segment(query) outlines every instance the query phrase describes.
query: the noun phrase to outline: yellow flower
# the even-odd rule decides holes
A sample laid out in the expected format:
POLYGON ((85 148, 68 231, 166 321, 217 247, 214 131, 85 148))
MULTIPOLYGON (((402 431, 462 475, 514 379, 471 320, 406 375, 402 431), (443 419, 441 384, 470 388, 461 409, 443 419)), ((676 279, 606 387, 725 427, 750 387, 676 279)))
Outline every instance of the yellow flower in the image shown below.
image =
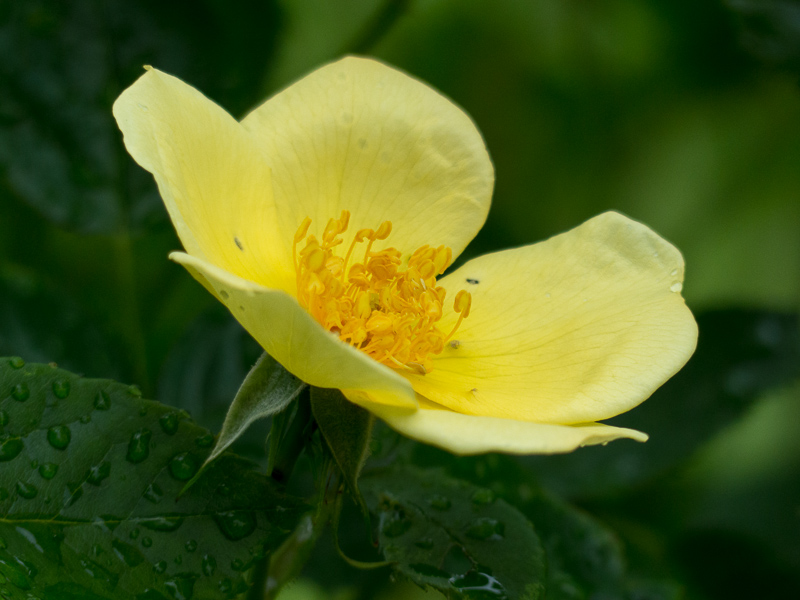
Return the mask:
POLYGON ((437 279, 473 238, 486 219, 493 185, 493 168, 478 130, 464 112, 426 85, 374 60, 350 57, 319 69, 259 106, 240 122, 184 82, 151 68, 115 102, 114 113, 131 156, 154 176, 185 251, 170 254, 229 309, 270 355, 299 378, 317 387, 336 388, 405 435, 463 454, 483 452, 554 453, 624 437, 645 441, 646 434, 596 423, 637 406, 686 362, 696 346, 696 325, 681 296, 684 262, 676 249, 645 226, 611 211, 541 243, 482 256, 437 279))

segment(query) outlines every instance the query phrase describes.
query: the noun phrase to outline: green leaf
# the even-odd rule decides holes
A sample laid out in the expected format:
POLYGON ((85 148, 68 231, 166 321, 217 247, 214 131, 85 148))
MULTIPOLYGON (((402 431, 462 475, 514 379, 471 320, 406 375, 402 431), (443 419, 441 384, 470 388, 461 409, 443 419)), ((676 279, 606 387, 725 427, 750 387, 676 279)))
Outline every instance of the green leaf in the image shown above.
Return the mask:
POLYGON ((263 353, 244 380, 230 407, 215 446, 203 465, 201 471, 205 468, 225 450, 255 421, 283 411, 302 391, 307 385, 287 371, 276 361, 266 353, 263 353))
POLYGON ((491 491, 450 478, 437 470, 423 470, 411 467, 400 467, 367 474, 360 480, 370 505, 379 518, 379 540, 385 559, 397 562, 396 570, 420 585, 433 587, 452 599, 485 597, 500 600, 532 600, 544 597, 546 571, 544 550, 530 522, 511 505, 502 500, 487 496, 491 491))
POLYGON ((121 147, 121 136, 109 110, 115 98, 142 73, 142 65, 151 64, 188 80, 237 115, 261 100, 260 83, 278 24, 276 4, 259 0, 245 0, 236 11, 225 10, 225 5, 213 0, 200 0, 191 4, 192 19, 187 22, 185 6, 151 1, 107 0, 100 9, 93 0, 74 0, 66 4, 57 0, 36 0, 22 3, 4 3, 0 20, 0 53, 7 58, 0 67, 0 114, 5 132, 0 138, 0 179, 14 196, 31 206, 52 222, 82 231, 109 232, 166 218, 151 177, 137 168, 121 147))
POLYGON ((481 499, 485 502, 493 502, 495 498, 501 498, 521 511, 534 526, 547 554, 547 600, 570 600, 598 597, 624 597, 630 588, 622 546, 616 534, 587 513, 574 507, 541 488, 515 458, 498 454, 492 454, 474 457, 457 457, 433 447, 418 445, 413 458, 417 463, 444 468, 451 475, 483 487, 481 499))
POLYGON ((161 600, 165 598, 233 598, 248 588, 248 569, 282 543, 301 514, 300 502, 276 493, 271 481, 253 470, 250 463, 227 453, 220 457, 189 492, 176 501, 181 486, 192 477, 209 453, 214 437, 176 410, 141 398, 137 388, 105 380, 86 379, 47 365, 25 365, 21 359, 0 359, 0 563, 0 589, 8 598, 28 598, 30 592, 47 599, 82 598, 117 600, 161 600))
POLYGON ((637 429, 648 433, 651 439, 645 444, 617 442, 606 447, 589 447, 569 455, 524 458, 522 462, 534 470, 548 487, 570 496, 590 496, 607 495, 646 481, 687 459, 707 440, 743 415, 764 392, 800 376, 800 326, 797 315, 751 310, 730 309, 710 312, 698 316, 699 338, 697 352, 684 368, 640 406, 609 421, 610 424, 637 429))
POLYGON ((311 406, 313 415, 337 465, 341 471, 346 484, 366 515, 368 511, 358 487, 358 478, 369 454, 372 428, 374 419, 371 413, 347 400, 339 390, 313 387, 311 391, 311 406))

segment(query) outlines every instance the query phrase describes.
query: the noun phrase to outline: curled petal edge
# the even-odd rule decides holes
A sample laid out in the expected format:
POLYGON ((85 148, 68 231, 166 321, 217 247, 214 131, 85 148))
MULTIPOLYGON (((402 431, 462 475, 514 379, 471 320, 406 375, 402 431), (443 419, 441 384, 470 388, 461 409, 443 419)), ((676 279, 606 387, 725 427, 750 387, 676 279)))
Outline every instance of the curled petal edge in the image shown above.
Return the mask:
POLYGON ((202 260, 182 252, 172 252, 169 258, 182 265, 210 292, 225 305, 242 325, 271 356, 302 381, 317 387, 338 389, 366 394, 376 403, 390 406, 400 412, 416 410, 418 404, 410 383, 403 377, 354 348, 340 341, 336 335, 325 330, 289 295, 282 291, 270 289, 241 278, 202 260))

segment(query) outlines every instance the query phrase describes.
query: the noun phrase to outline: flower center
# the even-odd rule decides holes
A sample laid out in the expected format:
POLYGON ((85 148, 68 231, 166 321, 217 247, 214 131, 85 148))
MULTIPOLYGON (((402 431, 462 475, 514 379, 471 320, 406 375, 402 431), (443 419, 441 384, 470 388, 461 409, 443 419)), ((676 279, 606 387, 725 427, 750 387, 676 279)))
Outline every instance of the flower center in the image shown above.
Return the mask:
POLYGON ((424 374, 433 370, 430 355, 439 354, 469 313, 471 302, 471 294, 462 290, 456 295, 454 309, 459 315, 458 321, 447 335, 435 325, 442 318, 442 308, 446 293, 444 288, 436 286, 436 276, 442 274, 451 263, 452 250, 444 246, 433 248, 425 244, 411 255, 405 268, 401 268, 401 254, 394 247, 372 252, 374 241, 387 239, 392 229, 391 222, 385 221, 376 230, 364 229, 357 231, 350 246, 341 256, 338 251, 343 241, 341 234, 347 230, 350 213, 344 210, 339 219, 329 219, 321 240, 307 233, 312 220, 307 217, 294 235, 293 250, 298 302, 327 330, 337 333, 341 340, 357 348, 383 364, 424 374), (362 253, 355 248, 366 242, 361 263, 355 258, 362 253), (298 245, 304 240, 305 246, 298 252, 298 245))

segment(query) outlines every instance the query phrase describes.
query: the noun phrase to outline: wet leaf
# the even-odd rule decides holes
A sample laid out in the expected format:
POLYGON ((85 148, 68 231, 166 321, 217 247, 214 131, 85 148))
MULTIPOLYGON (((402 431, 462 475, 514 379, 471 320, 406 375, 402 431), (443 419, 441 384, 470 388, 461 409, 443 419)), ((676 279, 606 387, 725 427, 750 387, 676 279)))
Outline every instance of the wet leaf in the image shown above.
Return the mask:
POLYGON ((0 569, 12 598, 26 598, 29 592, 51 600, 66 598, 104 598, 116 600, 176 598, 233 598, 248 588, 248 570, 283 541, 301 514, 300 503, 277 493, 269 480, 253 470, 251 463, 230 454, 222 455, 178 502, 178 492, 210 453, 209 432, 168 406, 142 399, 137 388, 105 380, 86 379, 47 365, 25 364, 22 360, 5 358, 0 360, 0 409, 3 415, 0 437, 0 569), (22 401, 11 392, 23 385, 29 392, 22 401))
POLYGON ((410 467, 399 467, 367 474, 362 477, 361 484, 370 507, 377 514, 380 546, 386 559, 397 563, 396 570, 418 584, 435 588, 450 598, 477 598, 497 600, 531 600, 544 598, 546 572, 544 551, 537 535, 530 523, 517 509, 500 499, 484 502, 474 500, 489 491, 449 477, 439 470, 423 470, 410 467))

